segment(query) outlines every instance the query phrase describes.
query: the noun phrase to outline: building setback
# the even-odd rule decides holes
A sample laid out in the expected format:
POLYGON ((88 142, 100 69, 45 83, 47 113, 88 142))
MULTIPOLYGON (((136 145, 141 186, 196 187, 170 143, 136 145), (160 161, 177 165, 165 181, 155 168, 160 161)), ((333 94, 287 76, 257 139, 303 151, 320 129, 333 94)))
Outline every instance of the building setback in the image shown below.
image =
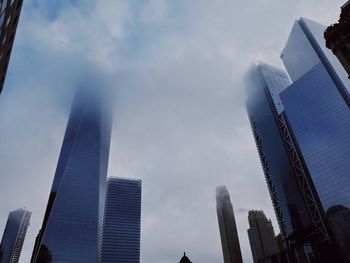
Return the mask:
POLYGON ((254 261, 254 263, 258 263, 261 260, 265 258, 279 253, 279 250, 276 237, 274 231, 271 221, 267 219, 263 211, 257 211, 253 210, 249 211, 248 218, 250 228, 248 230, 248 235, 250 243, 252 253, 254 261))
POLYGON ((0 92, 1 94, 4 84, 6 75, 11 54, 15 36, 20 15, 22 7, 23 0, 0 0, 0 92))
POLYGON ((234 214, 233 206, 230 200, 230 196, 225 186, 219 186, 216 190, 217 214, 222 246, 223 253, 224 263, 243 263, 237 230, 234 214))
POLYGON ((140 263, 140 240, 141 218, 141 181, 121 178, 109 178, 107 184, 106 200, 103 224, 101 249, 100 258, 101 263, 140 263))
POLYGON ((27 210, 23 209, 19 209, 9 213, 8 219, 6 225, 2 239, 0 247, 0 263, 18 263, 28 227, 30 223, 31 213, 27 210))
POLYGON ((92 88, 91 83, 78 89, 70 114, 52 186, 42 227, 37 237, 32 257, 32 262, 39 263, 46 262, 95 263, 98 259, 105 194, 105 185, 107 174, 111 129, 111 109, 105 99, 106 95, 102 87, 92 88))

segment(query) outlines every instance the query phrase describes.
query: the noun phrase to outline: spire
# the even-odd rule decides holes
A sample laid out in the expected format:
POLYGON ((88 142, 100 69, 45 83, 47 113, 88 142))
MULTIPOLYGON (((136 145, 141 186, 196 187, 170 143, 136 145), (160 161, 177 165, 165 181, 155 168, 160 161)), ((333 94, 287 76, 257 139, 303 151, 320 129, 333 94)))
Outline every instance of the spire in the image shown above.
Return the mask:
POLYGON ((179 263, 192 263, 186 255, 186 252, 184 252, 184 254, 179 263))

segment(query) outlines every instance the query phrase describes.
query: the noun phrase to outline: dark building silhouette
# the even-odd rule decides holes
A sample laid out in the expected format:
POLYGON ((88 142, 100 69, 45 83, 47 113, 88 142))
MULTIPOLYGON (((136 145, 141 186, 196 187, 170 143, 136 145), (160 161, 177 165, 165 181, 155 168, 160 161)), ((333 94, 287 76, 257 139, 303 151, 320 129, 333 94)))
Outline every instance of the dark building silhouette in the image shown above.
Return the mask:
POLYGON ((339 248, 339 252, 344 262, 350 262, 350 210, 342 205, 337 205, 339 206, 334 206, 328 209, 327 214, 327 218, 330 228, 332 231, 332 236, 339 248))
POLYGON ((4 262, 2 261, 3 259, 3 247, 0 243, 0 263, 4 262))
POLYGON ((184 254, 179 263, 192 263, 188 257, 187 258, 185 251, 184 254))
POLYGON ((276 237, 274 231, 271 220, 267 219, 263 211, 257 211, 253 210, 249 211, 248 218, 250 228, 248 230, 248 235, 252 252, 254 263, 256 263, 265 258, 279 253, 279 250, 276 237))
POLYGON ((52 255, 48 249, 45 245, 43 245, 40 250, 40 252, 36 260, 37 260, 38 263, 51 263, 52 261, 52 255))
POLYGON ((19 260, 28 227, 30 223, 31 213, 27 210, 23 209, 19 209, 9 213, 9 214, 5 229, 2 239, 1 243, 1 247, 0 258, 2 258, 1 263, 15 263, 19 262, 19 260))
POLYGON ((2 263, 3 255, 3 246, 4 245, 0 244, 0 263, 2 263))
POLYGON ((280 234, 279 233, 276 237, 278 249, 279 253, 283 253, 285 249, 282 235, 280 234))
POLYGON ((5 79, 10 58, 18 23, 22 7, 23 0, 0 0, 0 44, 1 42, 0 49, 0 93, 1 93, 4 85, 5 79))
POLYGON ((333 51, 333 52, 342 64, 350 77, 350 30, 349 32, 350 24, 350 0, 342 6, 340 18, 338 23, 328 27, 324 34, 326 41, 326 46, 333 51))
POLYGON ((216 189, 217 214, 220 233, 222 247, 224 260, 224 263, 243 263, 241 252, 237 229, 235 220, 233 207, 230 198, 229 194, 225 186, 221 186, 216 189))
POLYGON ((87 263, 91 262, 95 263, 98 259, 105 197, 105 187, 107 174, 111 129, 111 110, 105 98, 107 95, 102 87, 91 87, 92 83, 78 89, 70 114, 57 166, 42 226, 36 241, 32 257, 32 262, 54 262, 87 263))
POLYGON ((137 180, 120 178, 109 178, 107 184, 106 200, 104 217, 102 235, 101 254, 100 252, 101 263, 112 263, 119 262, 140 263, 140 240, 141 218, 141 181, 137 180))

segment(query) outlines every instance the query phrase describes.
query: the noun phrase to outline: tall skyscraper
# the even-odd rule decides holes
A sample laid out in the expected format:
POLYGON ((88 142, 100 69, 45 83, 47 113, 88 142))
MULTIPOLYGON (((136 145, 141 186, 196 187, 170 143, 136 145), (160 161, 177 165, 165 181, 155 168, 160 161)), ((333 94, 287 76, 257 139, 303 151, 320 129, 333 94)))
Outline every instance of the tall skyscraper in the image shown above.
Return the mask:
POLYGON ((303 167, 295 148, 283 116, 284 109, 280 99, 279 94, 288 87, 291 83, 287 75, 284 71, 265 64, 261 63, 253 67, 249 73, 246 80, 248 97, 247 104, 247 110, 260 159, 267 184, 275 211, 281 233, 288 249, 292 250, 291 254, 295 254, 294 250, 298 248, 299 250, 314 239, 313 235, 314 233, 312 223, 301 191, 299 185, 298 177, 296 175, 298 171, 303 171, 303 167))
POLYGON ((281 56, 292 83, 277 91, 278 104, 276 105, 270 86, 280 85, 275 80, 271 81, 271 77, 260 73, 260 81, 264 80, 260 88, 256 85, 258 77, 250 78, 250 86, 265 91, 259 95, 250 92, 247 107, 259 153, 267 180, 271 179, 270 193, 275 189, 278 199, 277 203, 271 193, 277 216, 280 224, 289 220, 282 220, 289 213, 292 224, 291 232, 281 230, 286 247, 295 254, 299 261, 312 262, 350 262, 349 232, 342 230, 350 227, 347 217, 350 201, 349 197, 350 185, 347 173, 350 167, 347 158, 350 152, 350 136, 348 132, 350 128, 349 96, 350 84, 345 70, 333 54, 326 48, 323 37, 325 27, 308 19, 302 18, 295 22, 286 45, 281 56), (282 152, 286 153, 288 165, 283 168, 291 167, 293 172, 288 177, 296 182, 295 186, 287 184, 286 173, 271 169, 284 158, 282 152), (275 112, 272 119, 270 114, 263 114, 262 100, 275 112), (300 196, 297 206, 290 202, 292 196, 300 196), (270 147, 280 144, 281 140, 283 144, 279 151, 270 147), (274 136, 270 134, 277 126, 279 135, 274 136), (282 210, 282 218, 278 217, 278 210, 282 210), (279 188, 279 182, 283 182, 284 187, 279 188), (283 209, 286 203, 288 209, 283 209), (342 259, 338 258, 340 254, 342 259))
POLYGON ((9 213, 9 214, 5 229, 2 239, 1 244, 1 253, 0 257, 1 263, 15 263, 19 262, 19 260, 28 227, 30 222, 31 214, 28 210, 23 209, 19 209, 9 213))
POLYGON ((22 8, 23 0, 0 0, 0 44, 1 42, 0 49, 0 94, 2 90, 4 85, 4 84, 8 66, 16 32, 20 14, 22 8))
POLYGON ((319 24, 306 19, 301 19, 295 23, 290 37, 282 54, 282 59, 290 76, 293 80, 293 84, 287 89, 281 93, 281 99, 285 109, 285 115, 293 136, 306 167, 316 193, 322 218, 328 224, 328 228, 319 232, 325 238, 335 243, 344 262, 350 262, 350 238, 349 231, 344 231, 340 229, 350 228, 350 217, 348 217, 350 209, 350 184, 349 175, 350 165, 348 158, 350 151, 350 94, 350 82, 345 71, 337 59, 325 46, 323 36, 325 26, 319 24), (305 67, 305 61, 309 61, 309 65, 305 67))
POLYGON ((101 263, 114 263, 119 262, 140 263, 140 238, 141 216, 141 181, 121 178, 109 178, 107 184, 106 200, 103 224, 102 238, 101 253, 100 252, 101 263))
POLYGON ((225 186, 219 186, 216 190, 217 214, 222 246, 224 261, 224 263, 243 263, 241 252, 237 229, 235 220, 233 207, 230 198, 230 196, 225 186))
POLYGON ((32 257, 32 262, 46 262, 95 263, 98 259, 105 194, 105 185, 107 174, 111 129, 111 112, 109 103, 105 100, 106 94, 99 88, 92 88, 86 86, 79 89, 74 100, 66 130, 47 206, 41 230, 38 235, 32 257))
POLYGON ((338 23, 328 27, 324 34, 326 41, 326 46, 333 51, 333 52, 342 64, 346 70, 350 78, 350 34, 349 30, 350 26, 350 0, 342 6, 340 18, 338 23))
POLYGON ((251 210, 253 211, 249 211, 248 218, 250 228, 248 230, 248 235, 252 252, 254 263, 258 263, 260 259, 261 260, 268 257, 279 253, 279 250, 276 237, 274 231, 271 221, 267 219, 263 211, 257 211, 251 210))

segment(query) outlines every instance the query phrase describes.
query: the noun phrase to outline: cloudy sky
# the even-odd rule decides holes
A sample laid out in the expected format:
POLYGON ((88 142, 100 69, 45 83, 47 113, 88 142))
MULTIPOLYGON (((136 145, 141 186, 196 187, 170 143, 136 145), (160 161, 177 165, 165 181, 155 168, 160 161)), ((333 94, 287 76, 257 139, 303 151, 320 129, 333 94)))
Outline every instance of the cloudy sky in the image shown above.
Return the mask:
POLYGON ((21 263, 29 262, 35 237, 41 225, 65 129, 76 79, 85 64, 93 64, 101 72, 106 72, 114 78, 113 82, 117 95, 110 159, 109 175, 143 179, 141 262, 161 263, 177 262, 185 250, 194 263, 223 263, 215 206, 215 187, 224 184, 228 187, 235 210, 244 262, 252 262, 247 235, 247 210, 252 209, 263 209, 273 220, 278 233, 273 211, 244 108, 244 74, 256 59, 280 66, 279 56, 294 20, 302 16, 327 24, 336 22, 343 0, 113 0, 25 0, 4 90, 0 97, 0 230, 5 226, 9 211, 25 206, 33 212, 31 223, 23 249, 21 263))

